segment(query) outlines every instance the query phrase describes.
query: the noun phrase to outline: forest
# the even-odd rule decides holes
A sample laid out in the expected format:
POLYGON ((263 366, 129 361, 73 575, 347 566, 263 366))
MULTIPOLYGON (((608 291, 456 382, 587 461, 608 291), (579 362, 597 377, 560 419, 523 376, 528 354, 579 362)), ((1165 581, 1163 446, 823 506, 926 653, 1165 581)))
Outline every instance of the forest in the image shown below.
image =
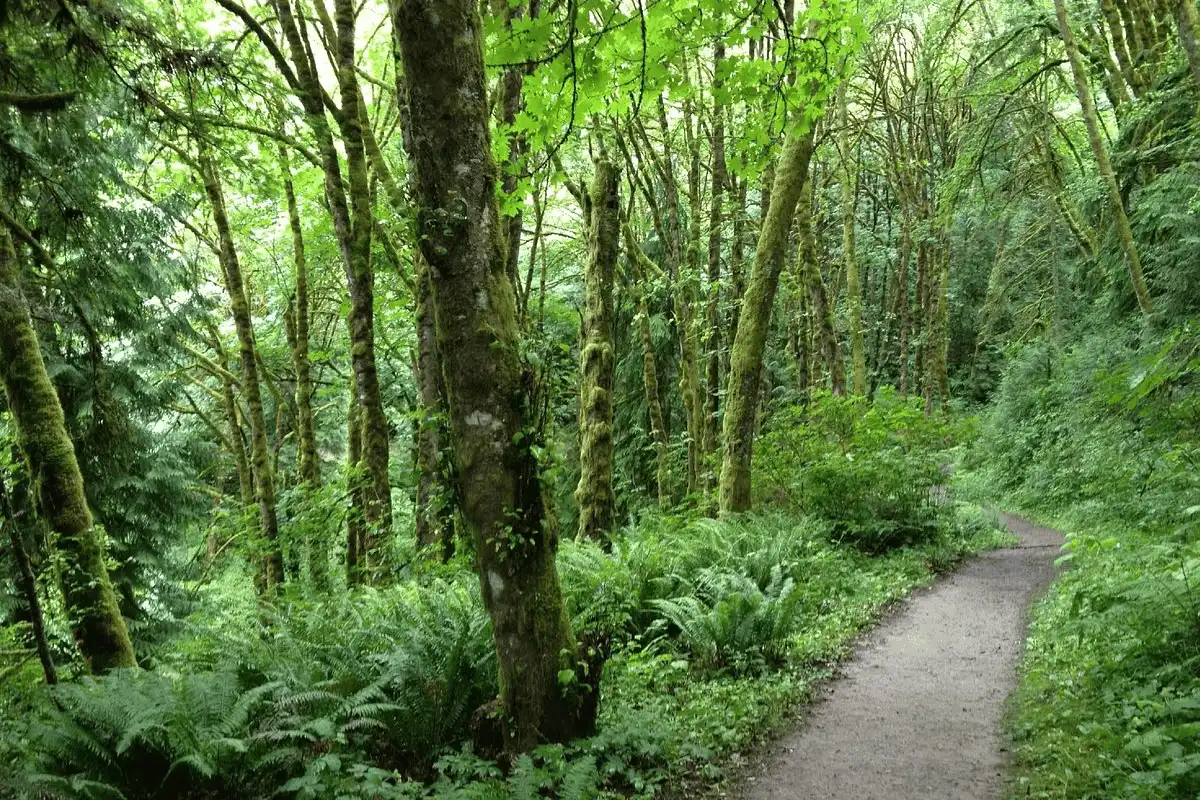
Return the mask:
POLYGON ((1058 578, 1034 605, 1005 728, 1011 798, 1196 798, 1200 782, 1200 23, 1191 0, 0 0, 0 798, 23 798, 721 798, 745 783, 755 758, 893 605, 983 552, 1013 546, 998 508, 1065 531, 1058 578))

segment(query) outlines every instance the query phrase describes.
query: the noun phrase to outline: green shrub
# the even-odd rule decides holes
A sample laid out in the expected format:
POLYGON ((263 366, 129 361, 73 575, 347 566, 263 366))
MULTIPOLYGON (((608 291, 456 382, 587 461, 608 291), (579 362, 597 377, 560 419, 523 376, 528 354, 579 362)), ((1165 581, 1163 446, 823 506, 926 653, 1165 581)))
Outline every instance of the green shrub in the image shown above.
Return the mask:
POLYGON ((937 534, 941 507, 934 489, 946 481, 944 469, 951 459, 945 452, 962 432, 940 416, 926 417, 916 397, 903 401, 892 390, 881 391, 872 404, 861 398, 817 394, 808 407, 788 407, 771 417, 769 431, 761 438, 756 454, 755 488, 764 499, 831 521, 836 536, 872 554, 929 540, 937 534))

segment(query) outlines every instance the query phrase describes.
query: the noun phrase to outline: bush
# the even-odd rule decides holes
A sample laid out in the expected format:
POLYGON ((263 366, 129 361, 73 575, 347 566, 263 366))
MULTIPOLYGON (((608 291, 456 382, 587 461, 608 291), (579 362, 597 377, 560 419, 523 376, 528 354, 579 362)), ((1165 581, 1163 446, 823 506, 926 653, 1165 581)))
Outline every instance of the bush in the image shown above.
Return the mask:
POLYGON ((881 390, 873 404, 860 397, 814 396, 810 407, 790 407, 772 416, 769 431, 761 438, 756 455, 755 486, 764 499, 831 521, 836 537, 871 553, 881 553, 896 547, 928 541, 935 537, 940 520, 940 501, 935 488, 946 482, 945 469, 951 460, 945 451, 961 436, 962 430, 939 416, 925 416, 916 397, 903 401, 891 390, 881 390))

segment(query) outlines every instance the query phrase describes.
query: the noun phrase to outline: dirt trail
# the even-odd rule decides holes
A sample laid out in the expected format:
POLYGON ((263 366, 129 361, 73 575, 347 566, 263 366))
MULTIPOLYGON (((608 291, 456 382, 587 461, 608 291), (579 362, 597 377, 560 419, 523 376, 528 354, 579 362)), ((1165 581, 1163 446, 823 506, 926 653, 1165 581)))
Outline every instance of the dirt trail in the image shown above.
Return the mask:
POLYGON ((831 683, 800 729, 777 743, 778 763, 747 790, 751 800, 990 800, 1001 797, 1007 753, 1002 723, 1006 700, 1016 681, 1015 667, 1022 651, 1030 601, 1052 578, 1062 536, 1058 533, 1005 514, 1004 520, 1023 545, 982 554, 928 591, 918 594, 862 644, 839 680, 831 683))

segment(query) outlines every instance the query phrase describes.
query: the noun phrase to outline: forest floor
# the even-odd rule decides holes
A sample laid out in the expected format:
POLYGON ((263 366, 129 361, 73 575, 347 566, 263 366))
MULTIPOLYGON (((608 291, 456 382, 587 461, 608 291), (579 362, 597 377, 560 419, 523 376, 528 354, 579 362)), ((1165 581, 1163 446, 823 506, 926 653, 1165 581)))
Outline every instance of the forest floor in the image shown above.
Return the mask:
POLYGON ((1005 525, 1021 540, 1020 546, 983 553, 930 589, 916 595, 860 644, 839 680, 829 683, 799 729, 775 742, 763 774, 747 782, 746 795, 752 800, 994 800, 1004 793, 1008 750, 1003 720, 1009 696, 1017 681, 1016 665, 1022 653, 1030 603, 1053 579, 1062 534, 1004 514, 1005 525))

